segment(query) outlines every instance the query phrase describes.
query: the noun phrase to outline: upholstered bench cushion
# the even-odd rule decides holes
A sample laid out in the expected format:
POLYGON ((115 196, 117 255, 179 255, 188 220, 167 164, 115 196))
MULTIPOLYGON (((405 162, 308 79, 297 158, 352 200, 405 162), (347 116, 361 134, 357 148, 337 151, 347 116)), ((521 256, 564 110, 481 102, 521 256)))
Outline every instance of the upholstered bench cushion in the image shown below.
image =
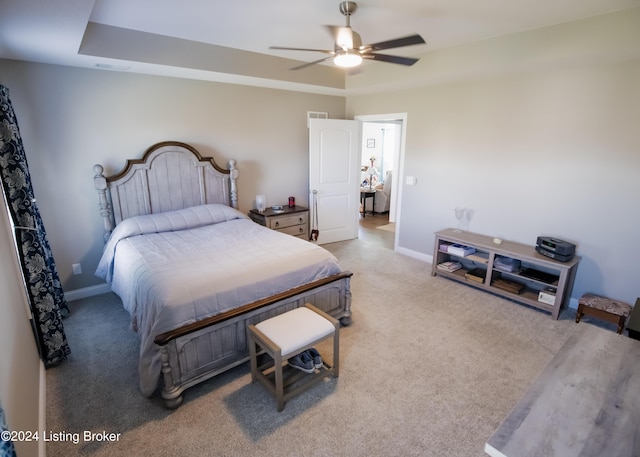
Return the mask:
POLYGON ((329 321, 315 312, 305 307, 300 307, 256 324, 255 327, 277 345, 281 350, 282 357, 285 358, 290 354, 303 347, 311 344, 321 338, 332 334, 335 330, 334 325, 329 321))
POLYGON ((593 294, 589 293, 585 293, 579 300, 579 304, 611 313, 620 316, 628 317, 632 308, 629 304, 593 294))

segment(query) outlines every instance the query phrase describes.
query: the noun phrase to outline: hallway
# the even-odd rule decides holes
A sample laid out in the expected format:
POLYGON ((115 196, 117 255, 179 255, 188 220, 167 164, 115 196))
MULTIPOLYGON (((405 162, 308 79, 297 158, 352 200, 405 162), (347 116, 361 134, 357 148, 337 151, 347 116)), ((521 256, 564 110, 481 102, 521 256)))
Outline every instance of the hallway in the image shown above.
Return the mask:
POLYGON ((394 249, 394 244, 395 234, 389 223, 389 217, 388 213, 367 213, 366 217, 360 216, 359 223, 359 239, 371 243, 377 244, 392 250, 394 249))

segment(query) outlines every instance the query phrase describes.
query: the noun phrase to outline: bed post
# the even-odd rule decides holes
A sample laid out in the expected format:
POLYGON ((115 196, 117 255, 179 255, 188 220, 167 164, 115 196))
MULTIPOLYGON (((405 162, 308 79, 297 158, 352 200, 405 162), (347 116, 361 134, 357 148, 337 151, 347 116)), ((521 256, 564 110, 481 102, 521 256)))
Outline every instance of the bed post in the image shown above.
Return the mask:
POLYGON ((94 186, 98 192, 99 206, 100 214, 103 218, 105 232, 104 237, 104 241, 106 242, 114 228, 115 224, 114 225, 111 206, 107 197, 107 183, 106 178, 103 173, 104 169, 101 164, 96 164, 93 168, 95 173, 94 178, 94 186))
POLYGON ((236 209, 238 209, 237 180, 238 175, 238 171, 236 167, 236 161, 232 159, 229 163, 228 167, 230 171, 230 190, 231 206, 236 209))
POLYGON ((170 362, 170 358, 167 346, 162 346, 160 349, 162 364, 161 372, 164 380, 164 386, 161 393, 165 406, 169 409, 175 409, 180 406, 183 400, 182 391, 173 381, 172 371, 170 362))
POLYGON ((347 326, 351 324, 352 320, 351 304, 352 300, 352 296, 350 288, 350 283, 351 275, 345 279, 345 281, 340 285, 344 288, 342 292, 344 295, 345 302, 344 315, 340 319, 341 325, 347 326))

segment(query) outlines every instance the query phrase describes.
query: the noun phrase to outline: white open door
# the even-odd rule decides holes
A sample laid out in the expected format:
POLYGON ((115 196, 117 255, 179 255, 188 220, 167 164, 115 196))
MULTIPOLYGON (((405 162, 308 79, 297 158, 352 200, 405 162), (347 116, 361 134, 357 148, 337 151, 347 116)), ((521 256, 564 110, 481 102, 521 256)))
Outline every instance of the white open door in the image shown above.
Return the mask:
POLYGON ((311 226, 313 230, 317 215, 318 244, 322 244, 358 238, 360 166, 360 121, 324 119, 309 119, 309 169, 311 226))

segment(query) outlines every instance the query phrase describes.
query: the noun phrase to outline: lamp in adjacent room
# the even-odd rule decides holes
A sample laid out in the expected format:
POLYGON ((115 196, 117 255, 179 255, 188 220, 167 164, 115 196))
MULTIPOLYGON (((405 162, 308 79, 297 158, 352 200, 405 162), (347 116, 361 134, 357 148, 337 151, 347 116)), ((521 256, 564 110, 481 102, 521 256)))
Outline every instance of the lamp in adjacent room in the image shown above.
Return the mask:
POLYGON ((369 175, 369 189, 372 190, 373 188, 373 176, 377 176, 375 177, 377 178, 379 174, 379 171, 374 167, 372 166, 368 168, 367 172, 369 175))

